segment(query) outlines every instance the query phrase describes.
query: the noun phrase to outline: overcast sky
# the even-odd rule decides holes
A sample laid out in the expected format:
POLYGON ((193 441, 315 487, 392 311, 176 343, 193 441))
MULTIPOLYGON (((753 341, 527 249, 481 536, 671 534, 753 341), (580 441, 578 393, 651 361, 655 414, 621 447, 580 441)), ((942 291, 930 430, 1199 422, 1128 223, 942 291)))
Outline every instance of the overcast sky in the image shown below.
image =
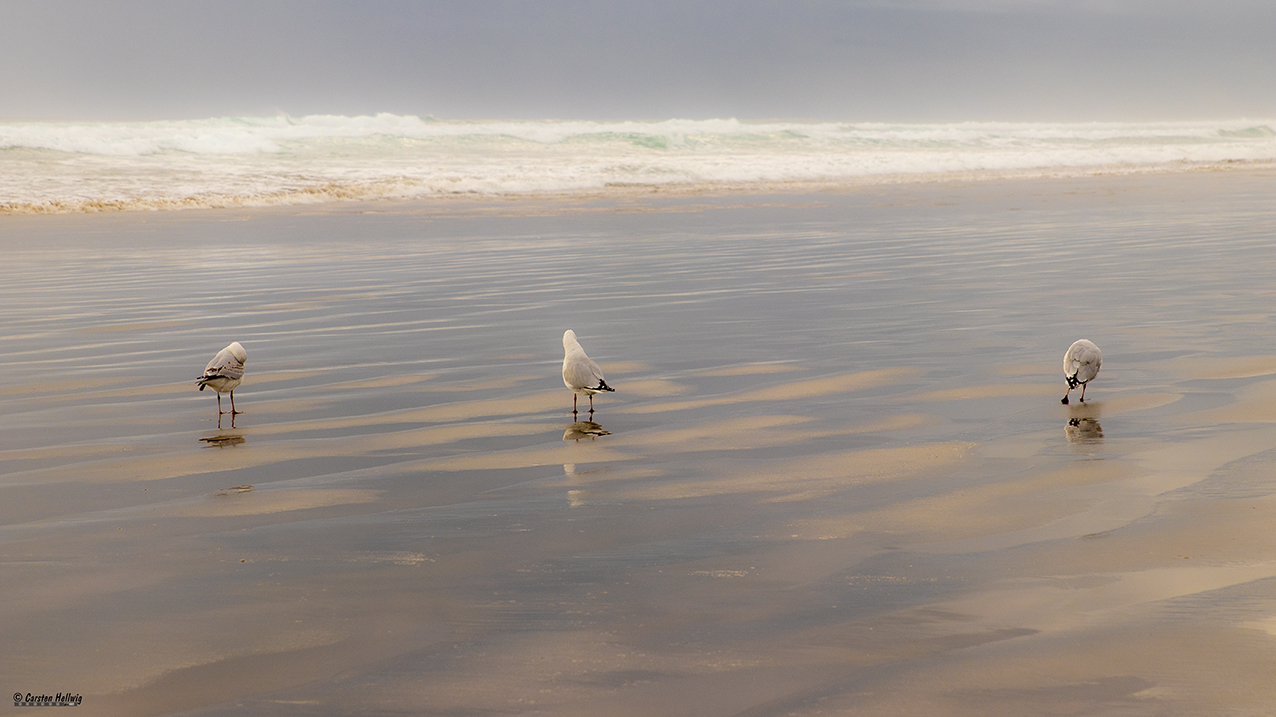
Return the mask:
POLYGON ((0 120, 78 119, 109 120, 205 118, 215 116, 398 113, 454 118, 566 118, 599 119, 799 118, 860 121, 1063 120, 1156 120, 1276 117, 1276 0, 496 0, 387 0, 287 2, 241 0, 0 0, 0 120))

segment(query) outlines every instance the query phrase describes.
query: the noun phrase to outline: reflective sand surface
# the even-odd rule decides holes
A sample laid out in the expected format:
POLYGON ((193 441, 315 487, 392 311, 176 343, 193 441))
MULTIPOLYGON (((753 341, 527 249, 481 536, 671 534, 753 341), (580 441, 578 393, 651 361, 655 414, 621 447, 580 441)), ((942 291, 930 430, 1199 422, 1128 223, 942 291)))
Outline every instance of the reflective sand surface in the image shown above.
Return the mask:
POLYGON ((6 576, 0 615, 0 671, 10 692, 81 693, 87 714, 1020 715, 1262 714, 1276 699, 1276 341, 1272 323, 1276 171, 884 187, 829 194, 351 205, 305 210, 6 218, 0 225, 0 472, 0 556, 6 576), (577 417, 558 374, 563 329, 574 328, 617 390, 577 417), (211 355, 234 339, 250 353, 233 423, 193 382, 211 355), (1102 346, 1105 366, 1081 403, 1061 407, 1063 350, 1083 336, 1102 346))

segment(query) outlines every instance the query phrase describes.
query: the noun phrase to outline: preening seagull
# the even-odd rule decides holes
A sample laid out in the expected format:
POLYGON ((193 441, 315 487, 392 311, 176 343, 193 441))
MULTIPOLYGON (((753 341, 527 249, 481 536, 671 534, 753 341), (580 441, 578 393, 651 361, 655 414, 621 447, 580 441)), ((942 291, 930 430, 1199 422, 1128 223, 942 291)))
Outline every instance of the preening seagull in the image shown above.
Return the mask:
POLYGON ((566 386, 573 391, 573 413, 577 412, 577 395, 588 395, 590 399, 590 412, 593 413, 592 396, 602 391, 615 392, 613 388, 607 385, 602 372, 598 365, 586 355, 578 341, 575 332, 569 329, 563 334, 563 343, 565 354, 562 371, 563 379, 566 386))
POLYGON ((1081 385, 1082 391, 1080 401, 1084 402, 1085 387, 1099 372, 1102 360, 1101 350, 1092 342, 1085 339, 1081 339, 1072 344, 1064 355, 1064 372, 1069 388, 1061 400, 1061 404, 1068 404, 1070 391, 1081 385))
POLYGON ((234 407, 233 390, 241 384, 244 374, 244 367, 247 358, 246 351, 239 342, 234 342, 218 352, 208 364, 203 374, 197 381, 200 391, 209 386, 217 393, 219 414, 225 413, 220 408, 220 393, 229 391, 232 405, 231 415, 239 413, 234 407))

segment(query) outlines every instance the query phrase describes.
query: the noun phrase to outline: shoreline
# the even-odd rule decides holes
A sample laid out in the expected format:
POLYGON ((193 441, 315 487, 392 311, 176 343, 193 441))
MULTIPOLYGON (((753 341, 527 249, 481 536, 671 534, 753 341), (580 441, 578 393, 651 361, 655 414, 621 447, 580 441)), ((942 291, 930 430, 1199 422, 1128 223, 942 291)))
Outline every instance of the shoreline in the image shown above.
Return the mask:
POLYGON ((1179 162, 1156 164, 1116 164, 1048 167, 1013 170, 982 170, 951 172, 893 173, 807 179, 681 183, 614 183, 575 190, 539 190, 519 192, 424 194, 413 196, 378 195, 376 187, 383 184, 311 187, 263 196, 223 196, 123 201, 84 200, 75 202, 0 204, 0 222, 5 217, 61 215, 144 214, 237 210, 331 211, 338 213, 391 209, 427 204, 432 208, 471 207, 477 204, 542 203, 593 201, 624 201, 649 198, 676 199, 735 196, 837 194, 892 187, 1011 181, 1183 175, 1217 173, 1268 173, 1276 170, 1276 160, 1229 160, 1218 162, 1179 162))

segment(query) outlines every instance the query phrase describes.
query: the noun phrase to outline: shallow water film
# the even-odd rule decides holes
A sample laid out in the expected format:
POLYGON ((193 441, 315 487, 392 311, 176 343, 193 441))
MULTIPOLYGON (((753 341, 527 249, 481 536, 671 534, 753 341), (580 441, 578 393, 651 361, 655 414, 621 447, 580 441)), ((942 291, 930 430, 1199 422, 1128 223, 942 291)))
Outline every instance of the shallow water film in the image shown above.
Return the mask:
POLYGON ((0 611, 0 685, 17 695, 82 695, 77 714, 750 715, 1259 714, 1276 702, 1276 350, 1272 322, 1276 172, 1258 171, 882 186, 837 192, 407 203, 92 216, 7 217, 0 224, 0 556, 6 576, 0 611), (560 374, 562 332, 571 328, 614 388, 574 415, 560 374), (249 355, 233 417, 194 384, 210 357, 233 340, 249 355), (1079 337, 1103 348, 1103 368, 1080 401, 1064 406, 1063 352, 1079 337))

